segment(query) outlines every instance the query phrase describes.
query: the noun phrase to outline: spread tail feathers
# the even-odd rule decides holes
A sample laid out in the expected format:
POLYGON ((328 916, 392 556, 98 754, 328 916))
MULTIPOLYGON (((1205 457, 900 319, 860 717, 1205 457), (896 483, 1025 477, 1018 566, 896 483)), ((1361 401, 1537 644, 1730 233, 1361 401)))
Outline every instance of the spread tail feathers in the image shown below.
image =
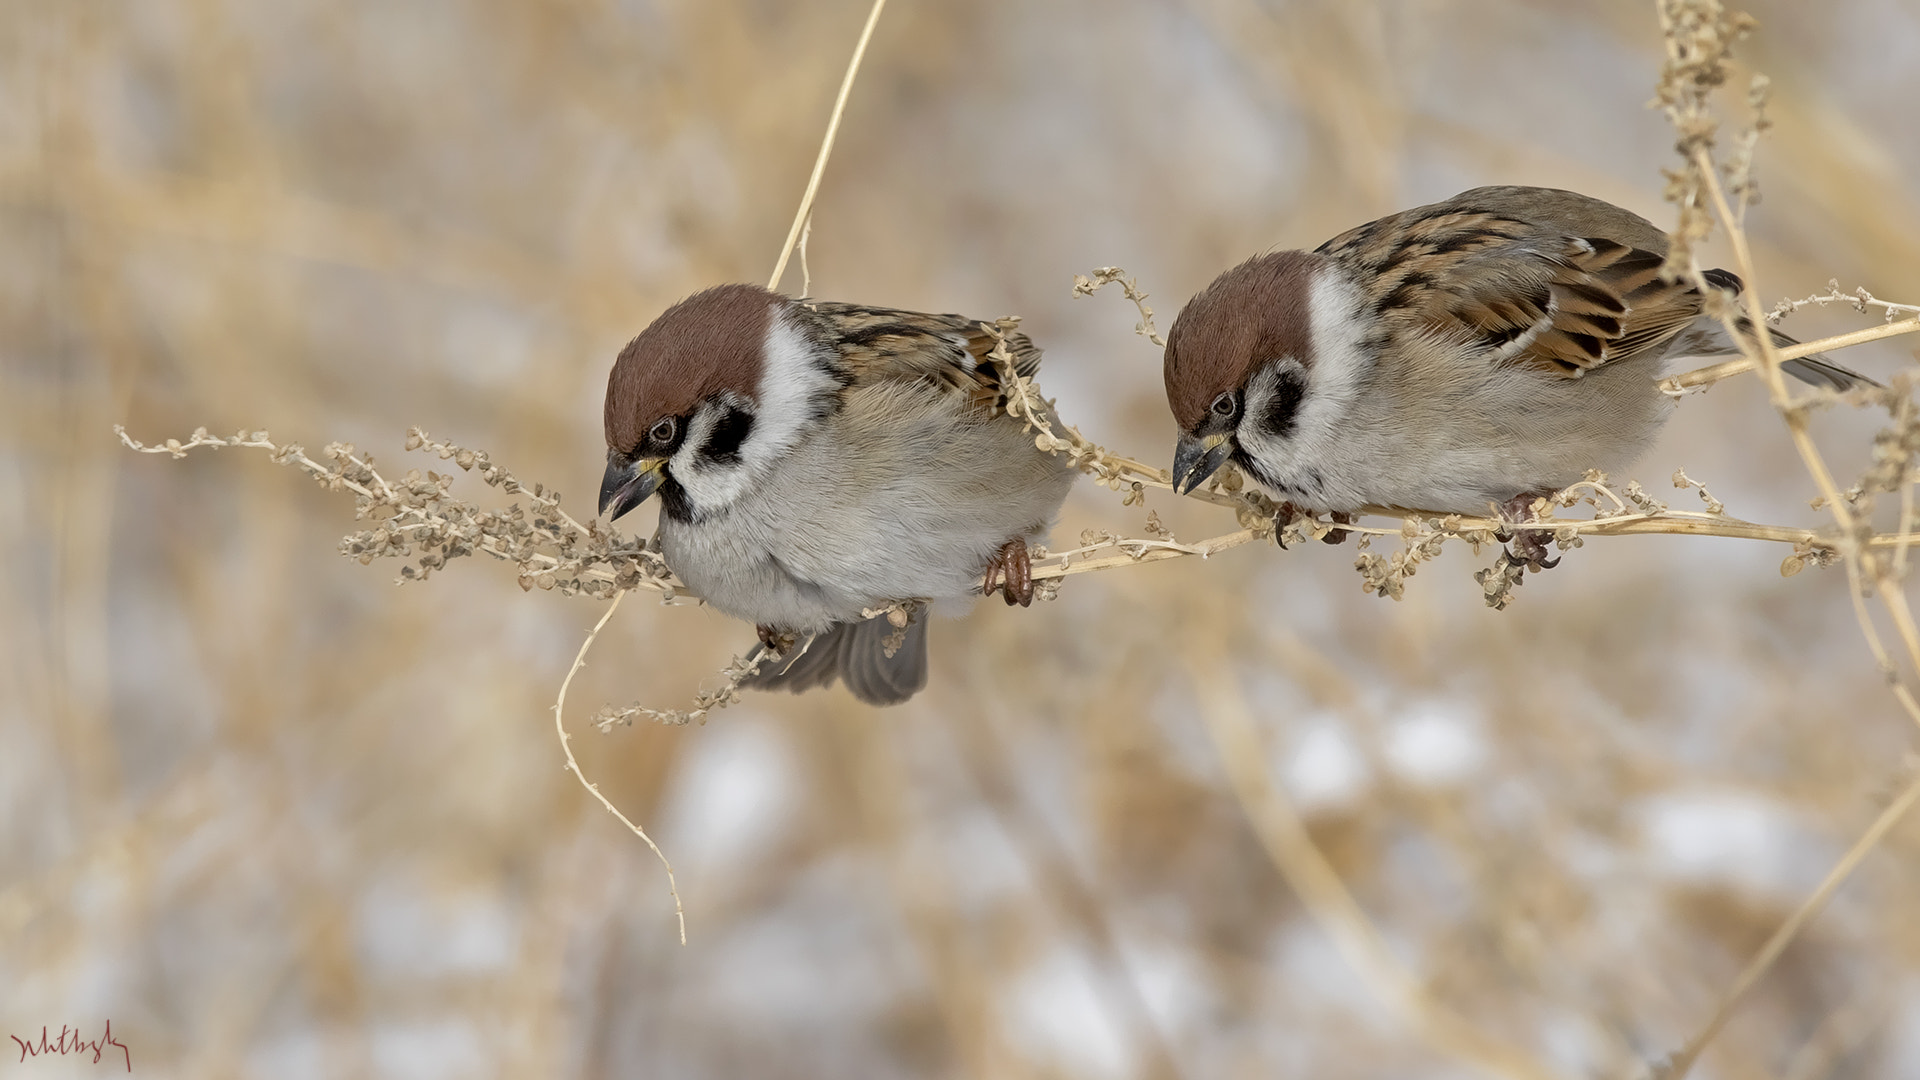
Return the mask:
POLYGON ((787 659, 767 659, 759 672, 741 685, 757 689, 799 692, 829 685, 838 677, 859 700, 878 707, 903 703, 924 687, 928 677, 926 635, 927 613, 922 608, 903 631, 892 626, 884 616, 855 623, 841 623, 824 632, 801 638, 787 659), (891 657, 888 653, 889 638, 900 637, 891 657))

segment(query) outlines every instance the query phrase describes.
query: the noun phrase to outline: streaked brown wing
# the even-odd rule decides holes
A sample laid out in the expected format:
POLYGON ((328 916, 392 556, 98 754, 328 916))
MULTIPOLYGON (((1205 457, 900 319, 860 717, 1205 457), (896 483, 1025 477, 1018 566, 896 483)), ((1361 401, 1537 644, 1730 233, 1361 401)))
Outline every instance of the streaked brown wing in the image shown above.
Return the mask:
POLYGON ((1601 237, 1581 238, 1505 213, 1480 208, 1462 198, 1381 219, 1328 241, 1319 251, 1356 266, 1381 316, 1388 324, 1478 343, 1491 363, 1528 363, 1570 378, 1665 344, 1699 315, 1701 300, 1692 287, 1660 281, 1660 254, 1601 237))
MULTIPOLYGON (((925 380, 950 391, 966 395, 977 407, 991 410, 1005 404, 998 372, 988 357, 995 345, 994 337, 981 328, 980 321, 953 314, 931 314, 823 301, 805 305, 823 315, 858 386, 884 380, 925 380)), ((1023 333, 1006 336, 1017 374, 1031 377, 1039 366, 1040 352, 1023 333)))

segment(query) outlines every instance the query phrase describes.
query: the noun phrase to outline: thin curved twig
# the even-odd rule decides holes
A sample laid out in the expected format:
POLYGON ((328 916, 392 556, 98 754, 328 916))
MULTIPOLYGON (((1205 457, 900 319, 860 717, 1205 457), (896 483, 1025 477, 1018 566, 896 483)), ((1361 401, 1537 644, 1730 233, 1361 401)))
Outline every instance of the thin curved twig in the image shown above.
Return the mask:
MULTIPOLYGON (((1838 548, 1846 568, 1857 621, 1898 702, 1914 721, 1920 724, 1920 704, 1897 671, 1866 606, 1866 584, 1870 579, 1907 647, 1909 661, 1920 667, 1920 637, 1899 584, 1869 551, 1881 537, 1868 536, 1865 543, 1851 503, 1840 490, 1807 428, 1805 406, 1792 397, 1780 368, 1787 352, 1775 348, 1769 334, 1746 339, 1737 334, 1733 312, 1727 311, 1720 318, 1764 382, 1796 448, 1836 522, 1841 538, 1838 548)), ((1739 1003, 1865 858, 1920 799, 1920 777, 1915 777, 1855 842, 1818 887, 1775 931, 1723 994, 1708 1022, 1655 1073, 1662 1080, 1683 1080, 1722 1029, 1739 1003)), ((1749 282, 1756 280, 1748 242, 1721 186, 1709 151, 1703 146, 1695 149, 1689 162, 1728 235, 1739 273, 1749 282)), ((1754 292, 1744 295, 1747 317, 1762 326, 1766 317, 1754 292)), ((1905 550, 1906 539, 1890 538, 1897 550, 1905 550)), ((1705 283, 1696 264, 1693 273, 1705 283)))
POLYGON ((1723 1028, 1744 996, 1766 973, 1783 952, 1886 835, 1920 802, 1920 776, 1916 776, 1868 827, 1812 893, 1770 936, 1720 999, 1711 1018, 1686 1046, 1670 1058, 1661 1080, 1681 1080, 1723 1028))
POLYGON ((565 698, 573 678, 584 665, 587 653, 599 634, 618 608, 627 591, 622 589, 614 597, 581 646, 558 691, 553 709, 555 730, 566 759, 565 767, 595 799, 647 845, 665 868, 678 922, 680 943, 684 946, 687 941, 685 916, 673 869, 665 854, 644 830, 632 821, 599 790, 598 785, 585 777, 570 746, 572 736, 566 731, 563 718, 565 698))

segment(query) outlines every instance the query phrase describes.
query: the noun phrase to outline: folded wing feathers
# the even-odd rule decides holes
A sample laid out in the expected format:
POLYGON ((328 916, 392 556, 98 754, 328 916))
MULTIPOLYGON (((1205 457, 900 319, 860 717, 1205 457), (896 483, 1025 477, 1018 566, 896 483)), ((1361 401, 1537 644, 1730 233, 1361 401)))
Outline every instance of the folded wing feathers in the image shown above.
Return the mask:
MULTIPOLYGON (((810 306, 833 317, 842 358, 857 385, 889 380, 923 380, 967 396, 971 404, 986 411, 1005 404, 999 373, 988 357, 997 343, 993 336, 981 328, 981 321, 954 314, 930 314, 818 301, 810 306)), ((1015 332, 1005 335, 1017 375, 1031 377, 1038 371, 1040 351, 1025 334, 1015 332)))
POLYGON ((1663 281, 1658 274, 1663 261, 1659 255, 1602 238, 1572 239, 1563 258, 1558 260, 1551 286, 1554 304, 1553 329, 1541 335, 1527 358, 1551 366, 1570 378, 1596 367, 1623 360, 1664 344, 1693 321, 1702 306, 1697 292, 1683 284, 1663 281))

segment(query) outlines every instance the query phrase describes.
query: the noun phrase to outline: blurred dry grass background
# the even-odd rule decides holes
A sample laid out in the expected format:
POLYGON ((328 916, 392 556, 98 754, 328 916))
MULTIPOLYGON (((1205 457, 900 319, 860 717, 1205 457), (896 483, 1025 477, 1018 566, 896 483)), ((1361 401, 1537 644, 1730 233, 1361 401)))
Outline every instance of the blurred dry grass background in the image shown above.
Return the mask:
MULTIPOLYGON (((112 439, 265 427, 284 440, 350 439, 395 466, 409 424, 480 448, 587 509, 601 468, 600 396, 614 351, 670 301, 712 282, 765 278, 867 4, 726 0, 8 3, 0 7, 0 474, 5 676, 0 681, 0 1017, 8 1034, 111 1017, 141 1076, 1442 1077, 1481 1075, 1356 975, 1251 829, 1229 773, 1281 792, 1430 999, 1562 1077, 1628 1077, 1691 1036, 1735 973, 1911 773, 1914 738, 1861 645, 1838 570, 1779 578, 1777 546, 1672 537, 1594 540, 1495 614, 1454 550, 1391 603, 1361 595, 1350 548, 1254 549, 1068 581, 1059 602, 935 626, 932 688, 906 708, 872 712, 841 693, 754 698, 703 727, 578 735, 583 767, 675 857, 693 940, 679 947, 658 864, 563 774, 545 710, 598 604, 520 589, 496 564, 470 563, 406 589, 335 555, 351 507, 257 456, 135 457, 112 439)), ((1672 134, 1646 104, 1659 59, 1652 5, 1534 0, 1113 0, 1097 3, 895 1, 877 32, 814 217, 812 275, 818 295, 1027 320, 1064 415, 1105 445, 1154 461, 1171 450, 1157 363, 1118 296, 1068 302, 1071 274, 1115 262, 1139 275, 1165 317, 1222 267, 1271 245, 1307 246, 1368 217, 1491 181, 1570 186, 1670 221, 1658 195, 1672 134)), ((1911 303, 1920 293, 1920 5, 1766 1, 1743 57, 1776 80, 1752 233, 1767 301, 1841 282, 1911 303)), ((1910 1077, 1920 1072, 1920 822, 1898 828, 1761 986, 1695 1074, 1719 1078, 1910 1077)), ((1745 518, 1814 525, 1809 483, 1755 379, 1689 399, 1637 475, 1650 486, 1682 464, 1745 518)), ((713 613, 631 603, 617 615, 572 693, 581 717, 602 700, 680 704, 752 634, 713 613)), ((1829 413, 1816 426, 1843 476, 1865 465, 1871 418, 1829 413)), ((1057 536, 1137 524, 1106 492, 1083 489, 1057 536)), ((1184 538, 1221 531, 1216 510, 1153 504, 1184 538)), ((1848 354, 1877 375, 1907 361, 1903 338, 1848 354)), ((1786 324, 1803 339, 1864 322, 1831 309, 1786 324)), ((100 1067, 7 1062, 22 1077, 100 1067)))

